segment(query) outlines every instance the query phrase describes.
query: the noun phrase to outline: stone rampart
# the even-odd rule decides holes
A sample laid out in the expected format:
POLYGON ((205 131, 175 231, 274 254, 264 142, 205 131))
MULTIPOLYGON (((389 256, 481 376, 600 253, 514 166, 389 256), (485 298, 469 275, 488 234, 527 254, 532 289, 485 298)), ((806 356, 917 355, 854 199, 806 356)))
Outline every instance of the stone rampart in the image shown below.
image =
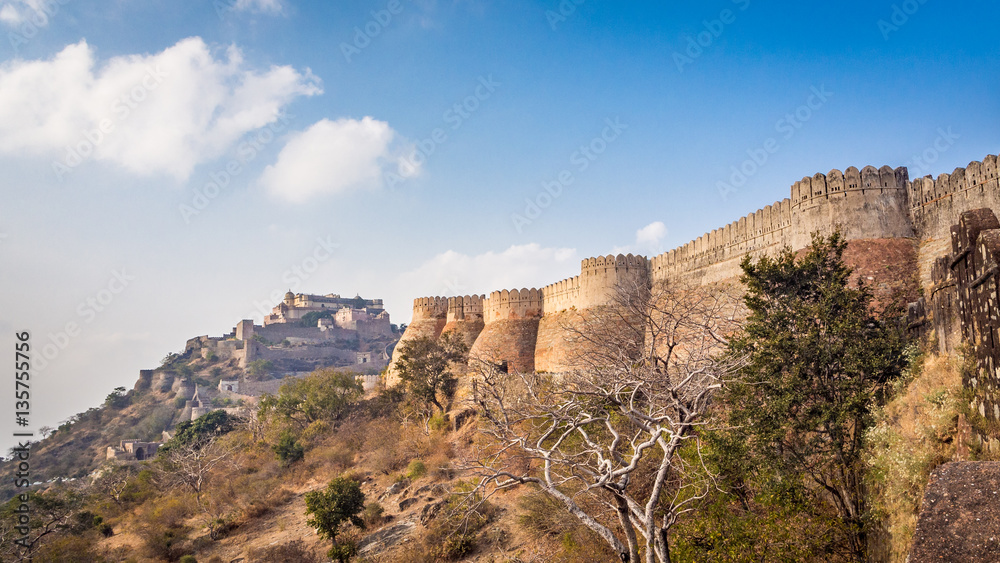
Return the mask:
POLYGON ((920 279, 925 288, 934 283, 932 278, 935 259, 951 252, 951 228, 960 214, 966 211, 982 208, 1000 209, 1000 187, 998 183, 997 155, 988 155, 982 162, 974 161, 965 168, 957 168, 950 174, 941 174, 935 178, 927 176, 913 180, 908 187, 911 219, 924 247, 921 252, 927 259, 920 262, 920 279))
POLYGON ((546 286, 542 289, 543 303, 542 309, 544 314, 557 313, 561 311, 579 307, 580 301, 580 275, 546 286))
POLYGON ((519 320, 535 318, 540 318, 542 314, 542 293, 537 289, 530 289, 493 291, 483 303, 484 320, 487 325, 500 320, 519 320))
POLYGON ((445 325, 441 333, 453 332, 459 335, 467 346, 471 348, 484 327, 484 303, 486 299, 485 295, 474 295, 448 298, 448 311, 445 325))
MULTIPOLYGON (((872 286, 878 299, 900 297, 916 299, 918 290, 941 292, 942 297, 955 298, 955 305, 933 302, 925 310, 944 315, 958 304, 958 296, 948 291, 948 278, 940 272, 932 279, 936 259, 952 250, 951 224, 959 213, 980 207, 1000 208, 1000 173, 995 155, 948 174, 911 180, 906 167, 850 167, 805 177, 790 186, 789 196, 652 259, 630 255, 594 257, 582 260, 580 274, 537 289, 495 291, 480 299, 484 327, 475 339, 476 349, 485 349, 479 340, 490 341, 494 350, 513 345, 508 354, 521 358, 520 365, 527 365, 525 336, 535 330, 534 364, 537 369, 556 371, 563 368, 571 346, 562 333, 569 318, 611 301, 615 286, 624 281, 688 279, 704 284, 732 281, 740 275, 739 263, 746 256, 773 255, 786 246, 798 251, 809 246, 813 234, 829 235, 838 228, 849 242, 845 259, 855 270, 855 277, 872 286), (516 323, 490 327, 501 321, 530 321, 534 328, 526 329, 516 323), (517 338, 501 335, 504 329, 518 332, 517 338)), ((429 297, 414 301, 414 322, 408 327, 404 340, 418 333, 436 338, 447 323, 461 323, 469 316, 468 297, 457 298, 429 297)), ((478 326, 465 331, 467 339, 478 326)), ((479 306, 473 298, 472 311, 479 306)))

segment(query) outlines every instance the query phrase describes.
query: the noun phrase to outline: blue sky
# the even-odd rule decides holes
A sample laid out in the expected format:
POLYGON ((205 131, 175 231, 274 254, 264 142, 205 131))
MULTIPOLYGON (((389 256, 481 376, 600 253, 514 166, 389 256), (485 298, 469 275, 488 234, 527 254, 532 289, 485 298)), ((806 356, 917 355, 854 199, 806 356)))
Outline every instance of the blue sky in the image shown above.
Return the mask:
POLYGON ((795 179, 836 168, 908 164, 912 177, 949 171, 997 151, 998 48, 994 31, 1000 8, 986 2, 897 1, 806 3, 721 0, 677 5, 663 2, 426 0, 327 2, 294 0, 0 0, 0 185, 5 203, 0 208, 0 331, 31 330, 37 346, 53 352, 36 377, 36 428, 90 407, 195 335, 225 333, 241 318, 257 318, 284 290, 383 297, 395 322, 407 322, 413 297, 487 292, 506 287, 537 287, 577 274, 581 258, 623 250, 654 256, 786 196, 795 179), (733 184, 736 167, 752 173, 733 184))

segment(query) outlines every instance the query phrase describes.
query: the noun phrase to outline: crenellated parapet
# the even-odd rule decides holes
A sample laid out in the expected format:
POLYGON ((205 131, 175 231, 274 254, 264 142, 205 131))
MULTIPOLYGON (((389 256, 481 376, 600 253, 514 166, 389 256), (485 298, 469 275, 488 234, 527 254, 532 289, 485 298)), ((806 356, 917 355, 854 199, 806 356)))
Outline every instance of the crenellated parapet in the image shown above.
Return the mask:
POLYGON ((930 240, 938 244, 937 253, 946 252, 950 228, 954 217, 965 211, 981 208, 1000 208, 1000 173, 996 155, 989 155, 981 161, 974 161, 965 168, 956 168, 953 172, 940 174, 936 178, 929 176, 914 179, 908 186, 910 213, 915 227, 923 239, 930 240))
POLYGON ((484 302, 486 299, 485 295, 472 295, 447 298, 447 322, 482 320, 484 316, 484 302))
POLYGON ((543 314, 549 314, 573 308, 579 308, 580 288, 580 276, 575 276, 546 286, 542 289, 543 303, 543 314))
POLYGON ((520 320, 542 317, 542 292, 537 289, 530 289, 493 291, 483 303, 484 320, 487 324, 501 320, 520 320))
POLYGON ((923 258, 947 253, 951 245, 950 228, 958 214, 971 209, 984 208, 1000 209, 1000 169, 994 154, 947 174, 910 180, 906 167, 850 167, 804 177, 790 186, 789 196, 651 259, 635 255, 599 256, 581 260, 580 274, 536 289, 503 290, 484 295, 421 298, 414 301, 414 319, 403 339, 418 335, 439 336, 447 321, 450 330, 460 330, 467 340, 474 339, 477 352, 489 350, 523 367, 535 364, 547 372, 562 369, 573 345, 565 340, 563 328, 592 308, 612 302, 616 287, 623 282, 646 282, 683 278, 702 284, 731 281, 739 277, 741 259, 775 254, 785 246, 797 251, 808 247, 815 232, 826 236, 839 229, 848 243, 845 260, 880 293, 914 291, 917 283, 905 277, 906 272, 919 267, 922 287, 931 287, 935 262, 923 258))
POLYGON ((792 185, 791 194, 794 209, 824 204, 831 198, 863 197, 907 189, 908 173, 905 167, 893 169, 887 165, 877 169, 871 165, 859 170, 854 166, 847 168, 845 172, 835 169, 826 174, 818 173, 811 177, 806 177, 792 185))
POLYGON ((763 208, 723 227, 714 230, 680 247, 657 256, 650 260, 650 268, 653 279, 665 279, 685 274, 696 270, 739 258, 748 253, 757 252, 779 246, 787 240, 792 224, 792 199, 786 199, 763 208))
POLYGON ((997 188, 998 178, 997 155, 989 155, 982 162, 974 161, 965 168, 957 168, 950 174, 946 173, 940 174, 936 179, 930 176, 914 179, 908 187, 910 191, 910 203, 916 214, 932 206, 944 198, 972 190, 980 191, 990 188, 997 188))
POLYGON ((646 257, 631 254, 625 255, 620 254, 603 256, 585 259, 581 263, 581 273, 579 279, 580 290, 577 307, 581 310, 610 303, 615 295, 615 289, 619 284, 636 282, 649 283, 649 262, 646 257))
POLYGON ((804 178, 791 187, 793 228, 786 244, 796 249, 808 246, 814 233, 829 234, 838 228, 847 240, 914 237, 914 232, 909 213, 908 172, 904 166, 899 168, 866 166, 861 169, 850 167, 843 172, 835 169, 827 173, 804 178))
POLYGON ((905 167, 896 168, 867 166, 862 169, 850 167, 843 172, 835 169, 826 174, 819 173, 796 182, 790 187, 790 197, 754 212, 651 260, 651 272, 654 280, 685 276, 697 276, 706 281, 717 281, 738 275, 738 265, 743 256, 773 253, 786 245, 796 249, 807 247, 813 233, 829 234, 839 227, 848 240, 886 238, 907 238, 915 235, 909 215, 908 173, 905 167))
POLYGON ((413 321, 441 318, 445 318, 448 313, 448 298, 442 297, 426 297, 414 299, 413 312, 413 321))

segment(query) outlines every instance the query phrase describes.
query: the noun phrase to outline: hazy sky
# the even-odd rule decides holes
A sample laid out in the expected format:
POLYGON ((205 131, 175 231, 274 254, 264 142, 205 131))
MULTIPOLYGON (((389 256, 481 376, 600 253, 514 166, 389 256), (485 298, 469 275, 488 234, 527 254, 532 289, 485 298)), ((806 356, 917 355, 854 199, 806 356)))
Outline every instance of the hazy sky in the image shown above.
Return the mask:
MULTIPOLYGON (((192 336, 227 333, 242 317, 258 319, 287 290, 384 298, 394 322, 408 322, 413 297, 487 292, 495 288, 540 287, 578 273, 580 258, 621 251, 655 255, 786 196, 794 180, 833 168, 910 165, 911 177, 950 171, 997 150, 999 8, 995 3, 926 1, 760 2, 753 0, 673 2, 423 0, 331 1, 279 0, 0 0, 0 296, 2 341, 13 357, 13 332, 27 329, 52 358, 34 372, 33 426, 52 425, 101 401, 116 385, 132 386, 140 369, 153 367, 192 336)), ((9 445, 13 420, 0 420, 0 445, 9 445)))

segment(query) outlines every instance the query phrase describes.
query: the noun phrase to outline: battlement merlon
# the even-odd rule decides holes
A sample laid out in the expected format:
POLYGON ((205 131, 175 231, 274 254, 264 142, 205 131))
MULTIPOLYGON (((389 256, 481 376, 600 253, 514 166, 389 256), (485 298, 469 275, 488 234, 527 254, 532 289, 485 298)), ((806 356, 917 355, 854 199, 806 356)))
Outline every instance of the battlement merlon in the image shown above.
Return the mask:
POLYGON ((448 298, 444 297, 423 297, 414 299, 413 312, 413 318, 411 322, 421 320, 440 318, 446 318, 448 311, 448 298))
POLYGON ((486 299, 486 295, 468 295, 466 296, 452 297, 448 298, 447 322, 449 323, 466 320, 483 320, 484 312, 483 306, 486 299))

